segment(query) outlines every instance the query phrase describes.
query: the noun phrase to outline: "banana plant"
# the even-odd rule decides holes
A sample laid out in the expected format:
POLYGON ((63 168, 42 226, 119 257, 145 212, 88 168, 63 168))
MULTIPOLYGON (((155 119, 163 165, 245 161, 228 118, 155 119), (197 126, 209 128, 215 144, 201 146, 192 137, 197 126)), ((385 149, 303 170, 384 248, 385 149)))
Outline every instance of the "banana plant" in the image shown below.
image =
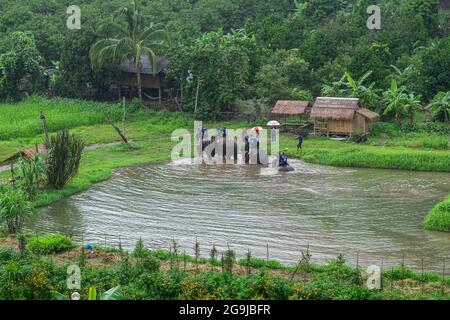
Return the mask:
MULTIPOLYGON (((117 286, 112 288, 100 295, 100 299, 98 300, 122 300, 123 298, 122 294, 121 293, 121 286, 117 286)), ((95 287, 90 287, 89 289, 88 296, 88 300, 93 301, 97 300, 97 291, 95 287)), ((58 292, 54 292, 53 294, 55 299, 58 300, 71 300, 70 298, 58 292)))
POLYGON ((298 13, 303 13, 308 7, 308 2, 303 2, 303 3, 297 0, 294 0, 295 10, 298 13))
POLYGON ((431 102, 426 108, 427 109, 431 109, 435 115, 439 116, 437 115, 443 114, 444 116, 445 122, 449 123, 450 119, 450 91, 446 92, 440 92, 436 94, 436 95, 431 102))
POLYGON ((400 121, 400 117, 402 113, 407 114, 412 123, 415 111, 421 107, 420 101, 421 97, 420 95, 416 95, 412 93, 407 94, 404 86, 399 87, 397 81, 394 79, 392 79, 390 89, 383 93, 383 97, 386 105, 384 112, 384 116, 394 111, 395 115, 395 119, 398 123, 400 121))

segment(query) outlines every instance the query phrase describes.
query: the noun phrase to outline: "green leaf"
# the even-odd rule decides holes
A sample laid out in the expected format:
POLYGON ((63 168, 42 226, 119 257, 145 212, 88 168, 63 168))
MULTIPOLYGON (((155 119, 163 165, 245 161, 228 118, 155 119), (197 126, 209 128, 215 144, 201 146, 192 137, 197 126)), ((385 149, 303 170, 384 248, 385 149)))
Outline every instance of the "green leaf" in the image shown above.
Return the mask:
POLYGON ((112 288, 101 295, 100 300, 122 300, 123 298, 122 294, 121 293, 121 287, 119 286, 115 286, 117 287, 112 288))
POLYGON ((70 300, 69 298, 62 294, 58 292, 54 291, 53 294, 54 298, 57 300, 63 301, 70 300))
POLYGON ((97 292, 95 287, 90 287, 89 289, 88 300, 97 300, 97 292))

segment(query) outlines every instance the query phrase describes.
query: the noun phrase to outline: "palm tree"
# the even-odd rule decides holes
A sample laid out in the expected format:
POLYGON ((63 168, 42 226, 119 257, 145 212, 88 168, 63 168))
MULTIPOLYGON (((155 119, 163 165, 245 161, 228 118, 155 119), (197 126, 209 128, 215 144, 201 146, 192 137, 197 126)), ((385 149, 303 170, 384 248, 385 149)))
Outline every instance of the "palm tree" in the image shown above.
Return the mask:
POLYGON ((146 56, 149 57, 152 67, 154 76, 156 75, 157 63, 157 50, 161 50, 171 43, 169 32, 160 24, 151 23, 149 26, 145 27, 137 0, 131 0, 129 5, 118 10, 113 16, 112 21, 100 27, 100 30, 107 30, 112 36, 98 41, 91 47, 90 54, 91 63, 94 69, 100 69, 105 63, 110 62, 117 64, 121 63, 124 59, 128 59, 134 62, 136 66, 138 93, 140 99, 142 102, 142 93, 141 76, 142 68, 141 59, 146 56))
POLYGON ((437 93, 430 104, 425 108, 427 109, 431 109, 436 116, 443 114, 446 122, 450 122, 450 91, 446 92, 442 92, 437 93))

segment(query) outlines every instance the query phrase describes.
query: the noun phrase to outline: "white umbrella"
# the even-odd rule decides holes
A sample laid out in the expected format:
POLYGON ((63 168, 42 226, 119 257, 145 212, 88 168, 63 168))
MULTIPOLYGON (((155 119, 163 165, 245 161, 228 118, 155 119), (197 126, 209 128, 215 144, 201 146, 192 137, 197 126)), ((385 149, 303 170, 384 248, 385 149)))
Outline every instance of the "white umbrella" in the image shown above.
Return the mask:
POLYGON ((259 131, 260 132, 264 130, 265 129, 259 126, 255 126, 257 127, 253 127, 252 130, 252 131, 256 132, 259 131))
POLYGON ((275 127, 280 126, 282 125, 277 121, 273 120, 271 122, 270 120, 267 124, 267 126, 275 127))

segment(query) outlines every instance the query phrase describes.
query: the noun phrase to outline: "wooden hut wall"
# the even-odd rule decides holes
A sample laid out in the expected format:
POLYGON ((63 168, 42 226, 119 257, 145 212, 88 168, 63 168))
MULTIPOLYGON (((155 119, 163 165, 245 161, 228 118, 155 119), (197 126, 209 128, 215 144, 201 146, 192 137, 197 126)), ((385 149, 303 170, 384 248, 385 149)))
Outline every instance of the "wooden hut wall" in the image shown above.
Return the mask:
MULTIPOLYGON (((123 72, 120 77, 116 80, 114 82, 116 85, 133 87, 137 87, 137 79, 136 74, 129 73, 123 72)), ((142 74, 141 79, 143 88, 158 89, 161 87, 161 81, 159 77, 160 76, 153 77, 152 75, 142 74)))
POLYGON ((366 119, 365 117, 357 113, 356 112, 353 122, 353 132, 357 132, 366 133, 368 132, 369 128, 367 128, 366 119))
POLYGON ((328 123, 328 130, 330 134, 348 134, 352 133, 353 129, 353 124, 352 120, 337 120, 329 119, 325 121, 329 122, 328 123))

